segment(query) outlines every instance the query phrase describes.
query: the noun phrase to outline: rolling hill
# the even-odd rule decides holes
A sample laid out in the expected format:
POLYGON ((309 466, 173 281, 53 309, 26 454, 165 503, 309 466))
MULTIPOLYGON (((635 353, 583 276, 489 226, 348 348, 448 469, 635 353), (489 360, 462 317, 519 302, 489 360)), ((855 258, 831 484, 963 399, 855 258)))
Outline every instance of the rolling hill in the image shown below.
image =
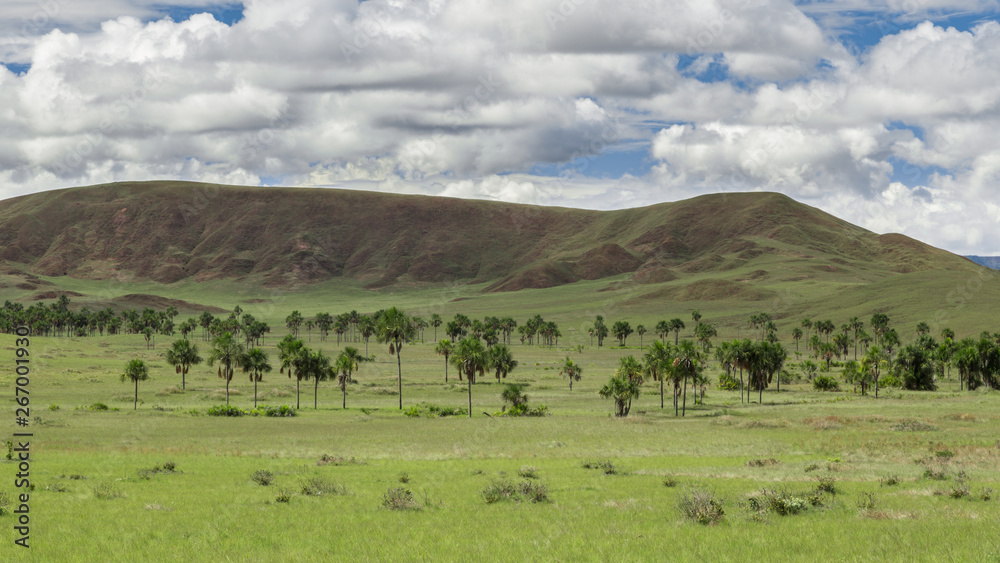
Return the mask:
MULTIPOLYGON (((634 209, 594 211, 436 197, 388 194, 347 190, 240 187, 174 182, 116 183, 46 192, 6 200, 0 208, 0 291, 26 301, 59 289, 82 289, 88 280, 114 281, 118 295, 145 294, 149 300, 181 296, 197 308, 196 290, 179 293, 171 288, 227 284, 231 287, 307 292, 338 280, 366 290, 395 291, 447 287, 476 287, 463 298, 498 302, 486 296, 573 287, 580 299, 640 310, 651 303, 682 302, 694 307, 767 307, 791 315, 817 307, 859 306, 861 313, 942 304, 949 287, 983 275, 983 269, 969 260, 898 234, 878 235, 777 193, 727 193, 634 209)), ((993 299, 993 283, 975 299, 993 299)))

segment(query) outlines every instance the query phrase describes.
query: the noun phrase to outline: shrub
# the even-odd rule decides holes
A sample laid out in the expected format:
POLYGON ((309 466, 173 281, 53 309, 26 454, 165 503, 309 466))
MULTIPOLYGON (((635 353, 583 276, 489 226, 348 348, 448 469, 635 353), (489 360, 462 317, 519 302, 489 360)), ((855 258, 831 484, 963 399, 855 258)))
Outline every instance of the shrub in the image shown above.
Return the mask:
POLYGON ((747 461, 745 465, 748 467, 762 467, 778 465, 780 462, 772 457, 767 459, 752 459, 747 461))
POLYGON ((678 483, 677 479, 671 475, 665 475, 662 482, 665 487, 671 488, 675 487, 678 483))
POLYGON ((275 498, 276 502, 284 503, 288 503, 292 496, 292 492, 288 490, 283 488, 279 488, 275 498))
POLYGON ((124 493, 120 489, 109 483, 103 483, 93 487, 93 492, 96 499, 107 500, 124 497, 124 493))
POLYGON ((408 489, 402 488, 389 489, 383 496, 382 506, 391 510, 416 510, 420 508, 414 499, 412 492, 408 489))
POLYGON ((354 457, 345 457, 336 455, 322 454, 316 464, 321 466, 328 465, 340 466, 341 465, 364 465, 365 462, 354 457))
POLYGON ((92 411, 105 411, 109 410, 109 406, 103 403, 97 402, 89 406, 88 409, 92 411))
POLYGON ((164 472, 168 472, 172 473, 175 472, 176 467, 176 463, 171 461, 169 461, 164 463, 163 468, 164 472))
POLYGON ((410 480, 408 473, 404 472, 400 472, 397 477, 398 481, 401 483, 405 484, 409 482, 410 480))
POLYGON ((819 465, 814 463, 807 466, 804 470, 806 473, 811 472, 819 469, 819 465))
POLYGON ((731 391, 737 390, 741 387, 739 382, 732 373, 721 372, 718 377, 718 390, 731 391))
POLYGON ((835 496, 837 492, 833 478, 825 477, 820 477, 816 486, 815 489, 818 492, 824 493, 828 493, 835 496))
POLYGON ((321 496, 327 494, 346 494, 346 488, 342 485, 333 483, 322 477, 313 477, 300 483, 300 490, 303 495, 310 496, 321 496))
POLYGON ((879 379, 880 387, 891 388, 901 388, 903 385, 903 381, 899 377, 894 374, 889 373, 885 375, 879 379))
POLYGON ((609 475, 618 474, 618 469, 608 460, 604 460, 600 461, 585 461, 582 465, 583 468, 592 469, 600 469, 604 474, 609 475))
POLYGON ((291 417, 296 416, 296 410, 289 405, 269 406, 262 405, 257 408, 249 411, 249 414, 256 416, 279 417, 291 417))
POLYGON ((946 450, 939 450, 934 452, 936 457, 940 459, 950 460, 951 458, 955 457, 955 453, 953 451, 945 449, 946 450))
POLYGON ((922 477, 933 480, 946 480, 948 477, 946 471, 943 469, 936 469, 928 467, 924 472, 922 477))
POLYGON ((894 486, 899 483, 899 479, 896 474, 885 476, 880 478, 880 486, 894 486))
POLYGON ((959 499, 969 497, 971 493, 969 486, 964 479, 958 479, 948 492, 948 496, 955 499, 959 499))
POLYGON ((704 525, 713 525, 719 523, 723 518, 725 513, 723 508, 722 501, 709 492, 701 489, 694 489, 681 496, 678 503, 678 507, 684 517, 691 520, 704 525))
POLYGON ((50 404, 48 408, 51 411, 56 411, 60 410, 60 408, 58 404, 50 404))
POLYGON ((859 497, 857 501, 858 508, 863 511, 873 511, 878 509, 878 497, 872 492, 864 492, 859 497))
POLYGON ((219 416, 236 417, 243 416, 248 413, 244 410, 232 405, 217 405, 210 407, 207 411, 208 416, 219 416))
POLYGON ((815 390, 822 391, 839 391, 839 383, 833 377, 825 375, 821 375, 813 379, 813 386, 815 390))
POLYGON ((524 481, 517 484, 505 479, 494 481, 480 492, 486 504, 491 504, 507 500, 518 502, 525 500, 532 502, 543 502, 548 500, 547 487, 541 483, 529 481, 524 481))
POLYGON ((538 478, 537 472, 538 470, 537 468, 530 466, 522 466, 518 471, 518 475, 523 478, 530 479, 534 479, 538 478))
POLYGON ((992 496, 993 496, 994 490, 988 487, 983 487, 977 492, 977 496, 981 499, 979 500, 987 501, 991 500, 992 496))
POLYGON ((267 470, 258 470, 250 475, 251 480, 261 486, 269 486, 273 481, 274 477, 272 472, 267 470))
POLYGON ((797 514, 805 510, 811 503, 805 498, 794 496, 786 491, 772 491, 765 489, 758 495, 750 498, 748 502, 751 509, 757 512, 772 512, 783 516, 797 514))

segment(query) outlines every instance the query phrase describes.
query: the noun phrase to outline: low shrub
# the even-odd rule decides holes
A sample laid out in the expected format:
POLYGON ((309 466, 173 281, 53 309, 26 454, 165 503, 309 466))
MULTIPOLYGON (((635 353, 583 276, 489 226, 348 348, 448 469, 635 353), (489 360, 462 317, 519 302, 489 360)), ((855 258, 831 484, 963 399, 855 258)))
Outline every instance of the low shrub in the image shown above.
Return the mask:
POLYGON ((758 495, 752 497, 748 500, 748 504, 751 510, 760 513, 770 512, 783 516, 797 514, 807 509, 811 502, 806 498, 795 496, 785 491, 772 491, 764 488, 758 495))
POLYGON ((210 407, 207 411, 208 416, 218 416, 237 417, 246 415, 247 411, 232 405, 217 405, 210 407))
POLYGON ((98 402, 91 404, 88 408, 88 410, 95 411, 105 411, 109 410, 109 406, 103 403, 98 402))
POLYGON ((291 500, 292 492, 288 490, 283 488, 279 488, 274 501, 281 503, 287 503, 291 500))
POLYGON ((734 391, 740 389, 740 383, 732 373, 721 372, 718 377, 718 382, 717 386, 719 390, 728 391, 734 391))
POLYGON ((269 486, 273 482, 274 476, 272 472, 267 470, 258 470, 251 474, 250 479, 254 482, 261 486, 269 486))
POLYGON ((405 472, 401 472, 397 475, 397 479, 399 482, 404 484, 409 483, 410 479, 409 474, 405 472))
POLYGON ((312 477, 300 483, 300 493, 307 496, 321 496, 329 494, 346 494, 346 488, 342 485, 336 484, 322 477, 312 477))
POLYGON ((538 470, 537 468, 530 466, 522 466, 518 471, 518 475, 523 478, 530 479, 534 479, 538 478, 537 472, 538 470))
POLYGON ((322 454, 317 462, 319 466, 330 465, 338 466, 345 465, 364 465, 365 462, 352 456, 351 457, 347 457, 336 455, 322 454))
POLYGON ((582 467, 588 469, 600 469, 604 474, 609 475, 617 474, 618 470, 614 464, 608 460, 593 461, 590 460, 583 462, 582 467))
POLYGON ((124 497, 124 493, 120 489, 109 483, 103 483, 93 487, 93 493, 96 499, 107 500, 124 497))
POLYGON ((678 483, 677 479, 671 475, 667 475, 663 478, 662 482, 665 487, 671 488, 675 487, 678 483))
POLYGON ((899 479, 897 475, 894 474, 886 476, 880 478, 880 486, 886 487, 889 486, 894 486, 899 483, 899 479))
POLYGON ((825 375, 819 375, 813 379, 813 386, 816 391, 839 391, 839 383, 835 378, 825 375))
POLYGON ((834 480, 833 478, 825 477, 820 477, 814 490, 821 493, 828 493, 832 495, 836 495, 837 493, 834 480))
POLYGON ((747 461, 745 465, 748 467, 764 467, 777 465, 781 462, 773 458, 769 458, 767 459, 752 459, 747 461))
POLYGON ((927 467, 923 473, 923 477, 927 479, 936 480, 945 480, 948 478, 947 473, 943 468, 938 469, 927 467))
POLYGON ((253 409, 245 409, 230 405, 216 405, 209 408, 206 413, 210 416, 225 416, 229 417, 252 416, 283 417, 291 417, 296 415, 296 410, 288 405, 274 406, 261 405, 253 409))
POLYGON ((937 430, 937 427, 918 420, 910 419, 905 419, 892 426, 892 429, 898 431, 932 431, 937 430))
POLYGON ((680 496, 678 507, 681 513, 685 518, 704 525, 714 525, 720 523, 725 514, 722 501, 710 492, 702 489, 694 489, 680 496))
POLYGON ((405 488, 393 488, 388 490, 383 496, 382 503, 382 507, 392 510, 418 510, 419 506, 415 500, 411 491, 405 488))
POLYGON ((502 479, 493 482, 481 491, 481 495, 487 504, 491 504, 503 501, 510 501, 519 502, 525 500, 536 503, 547 501, 548 497, 547 487, 541 483, 529 481, 525 481, 516 484, 506 479, 502 479))
POLYGON ((858 497, 857 504, 859 509, 863 511, 874 511, 878 509, 878 504, 879 504, 877 496, 872 492, 864 492, 858 497))

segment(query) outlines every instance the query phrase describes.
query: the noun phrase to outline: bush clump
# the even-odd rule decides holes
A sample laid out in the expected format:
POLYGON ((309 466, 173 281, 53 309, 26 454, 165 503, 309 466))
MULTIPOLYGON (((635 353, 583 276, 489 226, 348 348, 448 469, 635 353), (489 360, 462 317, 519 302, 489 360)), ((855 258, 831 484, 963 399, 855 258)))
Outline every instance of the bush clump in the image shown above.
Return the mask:
POLYGON ((589 460, 583 463, 581 467, 588 469, 597 469, 602 471, 606 475, 613 475, 618 473, 618 469, 613 463, 608 460, 601 460, 597 461, 589 460))
POLYGON ((764 467, 777 465, 781 462, 773 458, 768 458, 766 459, 752 459, 747 461, 745 465, 748 467, 764 467))
POLYGON ((428 418, 441 418, 451 416, 460 416, 468 414, 468 410, 460 407, 441 407, 433 404, 425 403, 420 403, 410 407, 404 411, 404 415, 411 417, 417 417, 424 416, 428 418))
POLYGON ((825 375, 818 375, 813 381, 813 386, 816 391, 839 391, 839 384, 837 380, 831 376, 825 375))
POLYGON ((254 482, 261 486, 268 486, 274 481, 274 476, 272 472, 267 470, 258 470, 251 474, 250 479, 254 482))
POLYGON ((538 477, 537 473, 538 469, 534 467, 530 466, 522 466, 518 471, 518 476, 527 479, 537 479, 538 477))
POLYGON ((107 500, 124 497, 124 493, 120 489, 109 483, 102 483, 92 488, 95 498, 103 500, 107 500))
POLYGON ((486 504, 491 504, 503 501, 510 501, 519 502, 525 500, 531 502, 543 502, 548 500, 547 487, 542 483, 527 481, 517 483, 504 479, 494 481, 480 492, 486 504))
POLYGON ((880 486, 886 487, 889 486, 894 486, 899 483, 899 479, 897 475, 894 474, 886 476, 880 478, 880 486))
POLYGON ((342 485, 334 483, 322 477, 313 477, 300 483, 300 493, 307 496, 321 496, 329 494, 337 494, 342 495, 347 493, 346 488, 342 485))
POLYGON ((937 430, 937 427, 918 420, 910 419, 905 419, 892 426, 892 429, 898 431, 930 431, 937 430))
POLYGON ((740 383, 732 373, 721 372, 718 377, 718 382, 717 386, 719 390, 726 391, 734 391, 740 389, 740 383))
POLYGON ((383 507, 391 510, 416 510, 420 507, 415 500, 411 490, 404 488, 391 488, 383 495, 382 504, 383 507))
POLYGON ((812 499, 792 495, 786 491, 772 491, 764 488, 758 495, 752 497, 748 500, 748 504, 751 510, 758 513, 765 513, 769 512, 784 516, 797 514, 807 509, 810 504, 815 505, 822 503, 820 502, 814 503, 812 499))
POLYGON ((680 496, 678 507, 684 517, 695 522, 705 525, 714 525, 720 523, 725 514, 722 501, 716 497, 711 492, 701 489, 694 489, 680 496))
POLYGON ((316 464, 321 466, 330 465, 339 466, 344 465, 364 465, 365 462, 352 456, 348 457, 326 454, 322 454, 316 464))
POLYGON ((275 406, 261 405, 254 409, 244 409, 231 405, 216 405, 209 408, 206 413, 210 416, 225 416, 229 417, 252 416, 283 417, 291 417, 296 415, 296 410, 288 405, 275 406))
POLYGON ((98 402, 94 403, 88 407, 88 410, 95 411, 105 411, 109 410, 109 406, 104 403, 98 402))

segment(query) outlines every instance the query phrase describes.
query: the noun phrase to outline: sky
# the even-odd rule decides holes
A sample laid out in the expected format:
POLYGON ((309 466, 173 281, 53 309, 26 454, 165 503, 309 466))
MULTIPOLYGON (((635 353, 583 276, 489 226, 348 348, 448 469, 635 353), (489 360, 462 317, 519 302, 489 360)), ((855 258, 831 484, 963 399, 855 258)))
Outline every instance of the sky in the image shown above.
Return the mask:
POLYGON ((899 232, 960 254, 1000 255, 1000 0, 670 0, 249 0, 242 2, 115 0, 5 0, 0 7, 0 199, 62 187, 131 180, 176 179, 250 185, 337 187, 597 209, 636 207, 716 192, 777 191, 878 233, 899 232))

